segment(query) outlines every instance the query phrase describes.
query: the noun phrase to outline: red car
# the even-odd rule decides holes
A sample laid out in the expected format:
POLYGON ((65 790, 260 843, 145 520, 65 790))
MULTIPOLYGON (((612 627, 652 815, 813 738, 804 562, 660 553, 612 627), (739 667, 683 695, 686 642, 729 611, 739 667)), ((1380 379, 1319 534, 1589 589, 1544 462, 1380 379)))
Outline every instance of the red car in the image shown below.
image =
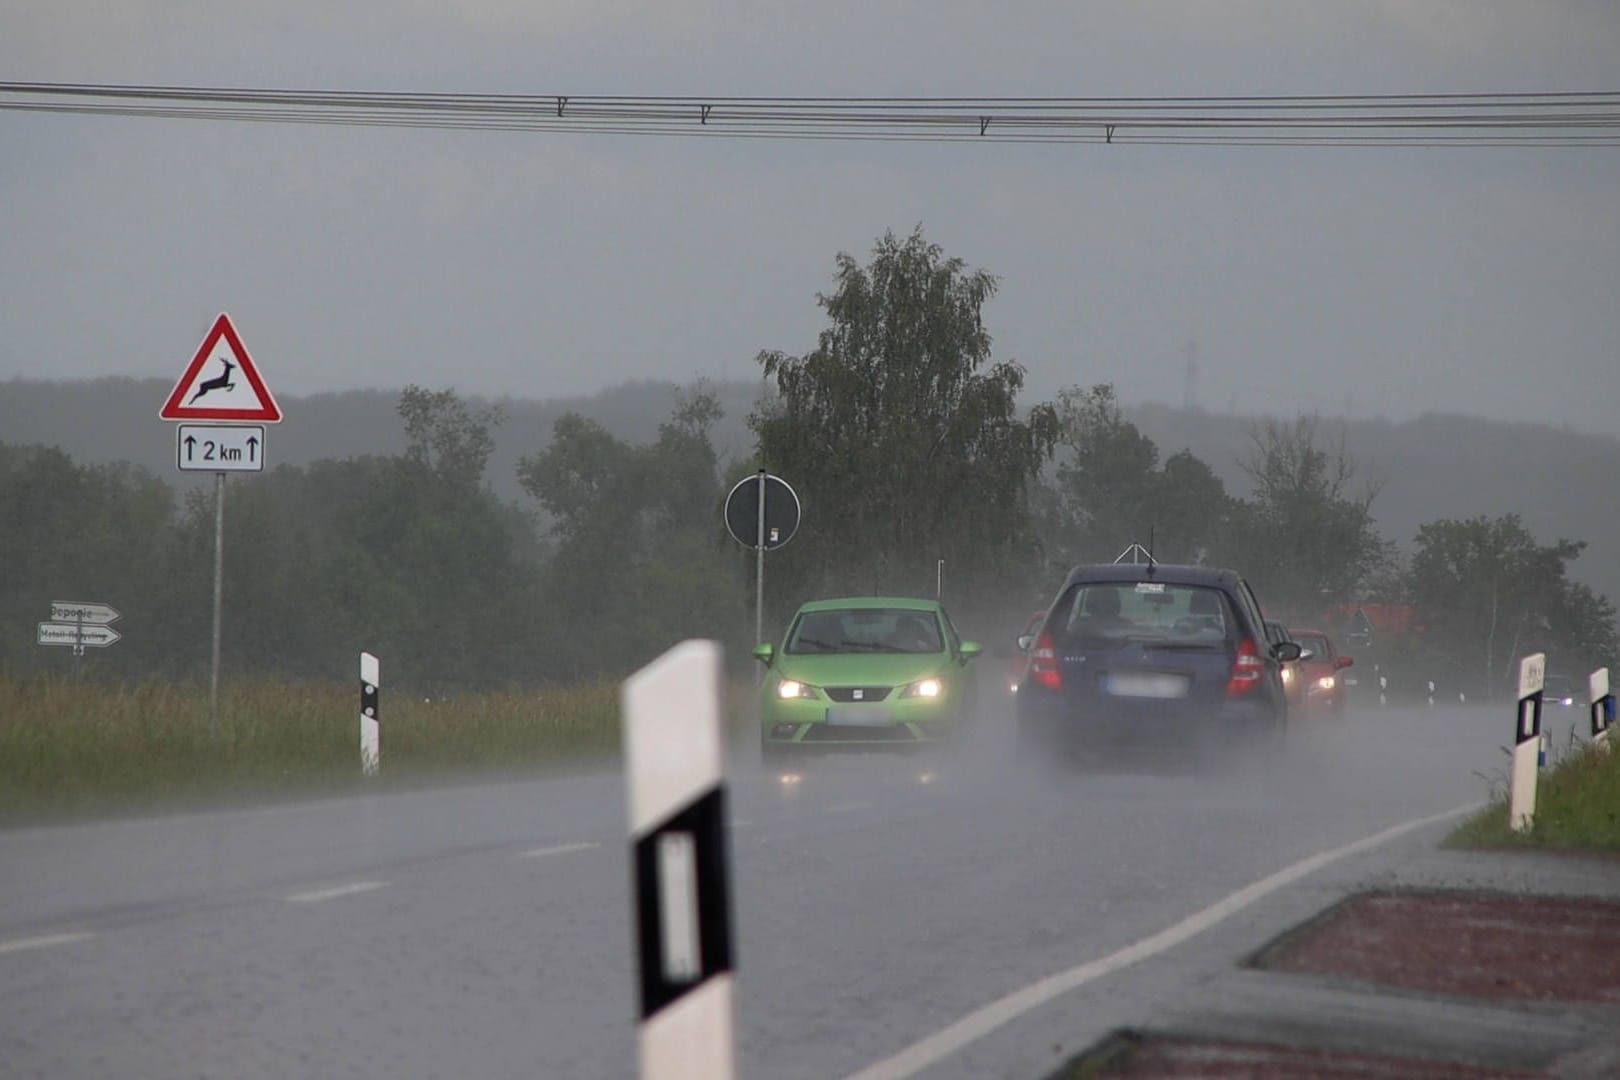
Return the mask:
POLYGON ((1322 708, 1330 710, 1336 715, 1342 715, 1347 697, 1341 671, 1353 665, 1353 658, 1338 653, 1330 637, 1322 631, 1307 629, 1289 629, 1288 634, 1308 653, 1297 664, 1298 677, 1303 684, 1308 711, 1322 708))
POLYGON ((1017 651, 1010 660, 1007 675, 1008 682, 1011 692, 1016 693, 1018 685, 1023 677, 1029 661, 1029 648, 1044 622, 1047 613, 1044 609, 1035 612, 1030 616, 1017 638, 1017 651))

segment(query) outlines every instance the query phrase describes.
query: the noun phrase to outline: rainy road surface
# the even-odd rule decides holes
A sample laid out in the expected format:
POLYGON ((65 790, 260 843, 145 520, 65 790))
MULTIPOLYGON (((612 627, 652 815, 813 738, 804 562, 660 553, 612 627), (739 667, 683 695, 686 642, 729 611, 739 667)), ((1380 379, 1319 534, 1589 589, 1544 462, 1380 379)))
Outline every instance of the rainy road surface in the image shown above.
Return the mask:
MULTIPOLYGON (((632 1077, 636 1066, 623 779, 606 773, 166 818, 0 832, 0 1074, 20 1077, 632 1077)), ((1184 992, 1204 940, 1220 933, 1209 907, 1276 872, 1398 824, 1481 800, 1505 770, 1513 707, 1371 710, 1312 727, 1277 770, 1201 776, 1169 769, 1051 779, 1014 763, 1008 741, 993 730, 931 776, 910 758, 865 756, 816 762, 792 785, 747 759, 734 763, 731 796, 740 1071, 746 1078, 818 1078, 918 1074, 930 1077, 1037 1076, 1114 1026, 1145 1019, 1169 990, 1184 992), (955 1022, 1055 974, 1113 956, 1073 989, 996 1006, 982 1036, 965 1041, 937 1035, 955 1022), (1126 967, 1115 954, 1143 939, 1156 939, 1126 967), (919 1056, 885 1066, 910 1046, 919 1056), (1181 923, 1174 941, 1153 937, 1181 923)), ((1578 710, 1550 710, 1548 728, 1561 746, 1578 710)))

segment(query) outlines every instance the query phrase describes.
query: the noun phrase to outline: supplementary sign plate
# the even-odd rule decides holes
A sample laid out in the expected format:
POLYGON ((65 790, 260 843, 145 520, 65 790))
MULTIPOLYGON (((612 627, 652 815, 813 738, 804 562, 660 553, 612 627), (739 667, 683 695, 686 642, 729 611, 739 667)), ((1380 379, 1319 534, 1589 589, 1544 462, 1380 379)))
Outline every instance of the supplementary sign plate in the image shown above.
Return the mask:
POLYGON ((256 472, 264 469, 265 429, 262 425, 216 425, 182 424, 177 427, 177 464, 180 471, 243 472, 256 472))

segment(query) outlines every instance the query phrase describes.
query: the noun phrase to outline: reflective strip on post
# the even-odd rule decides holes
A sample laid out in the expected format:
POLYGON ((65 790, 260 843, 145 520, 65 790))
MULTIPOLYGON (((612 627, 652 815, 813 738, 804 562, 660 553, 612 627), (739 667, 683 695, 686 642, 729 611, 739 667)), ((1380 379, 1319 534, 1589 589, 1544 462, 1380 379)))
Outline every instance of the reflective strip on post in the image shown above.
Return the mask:
POLYGON ((1511 830, 1520 832, 1528 830, 1533 825, 1538 775, 1538 760, 1540 756, 1545 654, 1538 653, 1521 658, 1519 677, 1514 744, 1509 797, 1509 822, 1511 830))
POLYGON ((362 770, 365 775, 376 775, 380 766, 379 712, 380 662, 376 656, 363 652, 360 656, 360 753, 362 770))
POLYGON ((632 856, 640 1015, 640 1076, 646 1080, 684 1078, 726 1080, 734 1076, 731 904, 725 826, 720 647, 715 641, 686 641, 625 681, 622 702, 632 856))

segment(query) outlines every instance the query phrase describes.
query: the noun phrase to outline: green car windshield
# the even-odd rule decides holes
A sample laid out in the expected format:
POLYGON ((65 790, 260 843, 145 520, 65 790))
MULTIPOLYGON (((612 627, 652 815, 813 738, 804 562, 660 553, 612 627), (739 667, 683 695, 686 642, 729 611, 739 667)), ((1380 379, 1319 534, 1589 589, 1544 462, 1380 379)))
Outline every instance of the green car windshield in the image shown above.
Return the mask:
POLYGON ((942 652, 944 648, 938 620, 932 612, 913 609, 864 609, 822 610, 803 613, 792 628, 784 650, 791 654, 855 654, 888 653, 922 654, 942 652))

